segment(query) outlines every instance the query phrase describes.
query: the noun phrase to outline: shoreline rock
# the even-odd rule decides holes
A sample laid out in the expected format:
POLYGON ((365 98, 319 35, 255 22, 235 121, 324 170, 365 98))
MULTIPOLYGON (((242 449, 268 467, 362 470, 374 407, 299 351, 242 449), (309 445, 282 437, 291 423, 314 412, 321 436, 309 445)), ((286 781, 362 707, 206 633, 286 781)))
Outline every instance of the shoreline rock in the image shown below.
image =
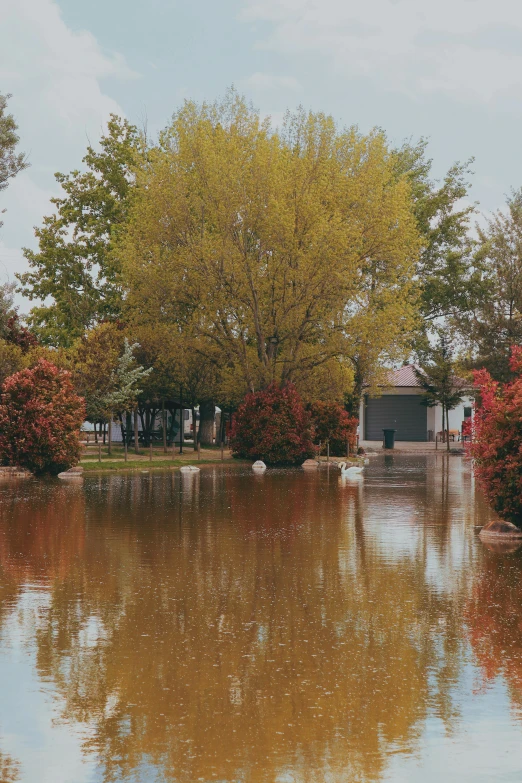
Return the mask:
POLYGON ((83 478, 83 474, 84 470, 82 466, 76 466, 58 474, 58 478, 65 479, 74 479, 83 478))
POLYGON ((522 530, 520 529, 510 522, 502 520, 493 520, 483 527, 478 536, 484 541, 489 541, 493 543, 497 541, 505 540, 507 541, 511 540, 516 541, 517 539, 522 541, 522 530))

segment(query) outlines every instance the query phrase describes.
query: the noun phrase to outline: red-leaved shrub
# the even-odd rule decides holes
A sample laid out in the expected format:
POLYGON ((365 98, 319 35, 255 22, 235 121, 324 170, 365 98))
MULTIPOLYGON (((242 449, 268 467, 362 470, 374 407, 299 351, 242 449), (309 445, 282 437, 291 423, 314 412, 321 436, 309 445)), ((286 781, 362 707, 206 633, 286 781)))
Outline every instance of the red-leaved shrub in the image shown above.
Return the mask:
POLYGON ((511 369, 517 376, 513 382, 502 385, 495 381, 485 369, 474 372, 474 378, 480 394, 480 404, 477 408, 473 423, 473 441, 470 446, 470 453, 475 461, 475 473, 488 501, 501 518, 522 528, 522 347, 514 347, 511 353, 511 369))
POLYGON ((317 444, 321 443, 324 450, 327 441, 329 445, 329 453, 334 456, 346 456, 348 441, 350 445, 350 451, 355 451, 357 419, 349 416, 342 406, 335 402, 327 402, 317 401, 306 406, 311 414, 311 420, 315 433, 313 441, 317 444))
POLYGON ((248 394, 234 416, 231 433, 231 447, 236 456, 255 460, 260 459, 269 464, 296 464, 314 455, 310 415, 306 410, 294 386, 289 384, 281 388, 272 383, 266 390, 255 393, 248 394))
POLYGON ((56 474, 76 464, 80 456, 79 430, 84 420, 85 407, 83 399, 76 394, 68 372, 60 369, 47 360, 42 359, 31 369, 25 369, 7 378, 4 384, 0 402, 0 459, 3 465, 15 465, 26 468, 38 474, 45 473, 56 474))

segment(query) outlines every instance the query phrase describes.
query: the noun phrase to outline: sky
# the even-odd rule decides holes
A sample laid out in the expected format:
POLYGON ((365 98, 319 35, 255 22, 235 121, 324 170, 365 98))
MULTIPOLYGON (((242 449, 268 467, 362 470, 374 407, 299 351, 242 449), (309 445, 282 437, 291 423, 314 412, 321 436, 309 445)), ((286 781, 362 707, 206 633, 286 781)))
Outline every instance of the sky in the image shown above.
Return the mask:
MULTIPOLYGON (((519 153, 522 115, 522 3, 509 0, 385 0, 174 0, 0 0, 0 93, 13 93, 9 106, 19 125, 20 149, 28 153, 31 166, 0 195, 0 210, 6 209, 0 231, 0 283, 27 269, 21 247, 36 247, 33 227, 53 210, 48 199, 60 193, 53 174, 79 168, 88 143, 98 141, 110 112, 115 112, 156 134, 185 99, 212 100, 221 97, 232 84, 249 98, 260 111, 278 123, 286 109, 299 106, 332 114, 341 125, 358 125, 363 132, 377 126, 385 129, 392 143, 427 136, 435 175, 441 177, 454 161, 474 157, 471 197, 485 214, 502 207, 511 189, 522 186, 522 158, 519 153)), ((31 305, 19 298, 22 313, 31 305)))

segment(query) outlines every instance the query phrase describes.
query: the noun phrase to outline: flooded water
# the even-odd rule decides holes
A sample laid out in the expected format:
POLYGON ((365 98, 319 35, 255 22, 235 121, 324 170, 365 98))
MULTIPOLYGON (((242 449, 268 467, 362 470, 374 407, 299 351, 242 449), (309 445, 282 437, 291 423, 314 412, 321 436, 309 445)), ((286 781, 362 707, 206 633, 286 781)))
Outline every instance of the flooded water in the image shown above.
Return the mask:
POLYGON ((491 517, 474 487, 468 462, 457 456, 374 457, 361 480, 343 480, 335 469, 271 471, 256 476, 247 468, 211 466, 194 478, 171 473, 89 477, 81 484, 34 480, 0 484, 0 781, 35 783, 191 783, 198 781, 241 783, 505 781, 522 781, 522 554, 489 552, 479 541, 476 529, 491 517))

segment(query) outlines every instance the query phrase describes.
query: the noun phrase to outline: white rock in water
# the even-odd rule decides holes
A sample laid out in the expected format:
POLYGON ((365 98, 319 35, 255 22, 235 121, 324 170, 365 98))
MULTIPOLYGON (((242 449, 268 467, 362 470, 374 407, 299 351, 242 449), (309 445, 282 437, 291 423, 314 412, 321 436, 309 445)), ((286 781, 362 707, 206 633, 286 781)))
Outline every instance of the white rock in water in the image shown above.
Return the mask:
POLYGON ((201 469, 197 467, 192 465, 185 465, 180 468, 180 472, 185 473, 199 473, 201 469))
POLYGON ((75 472, 65 471, 67 472, 62 472, 58 474, 58 478, 63 479, 82 479, 83 477, 82 473, 74 471, 75 472))
POLYGON ((307 459, 302 463, 302 467, 305 468, 318 468, 319 464, 317 460, 313 459, 307 459))
POLYGON ((258 460, 252 465, 252 469, 262 471, 266 470, 266 465, 262 460, 258 460))

